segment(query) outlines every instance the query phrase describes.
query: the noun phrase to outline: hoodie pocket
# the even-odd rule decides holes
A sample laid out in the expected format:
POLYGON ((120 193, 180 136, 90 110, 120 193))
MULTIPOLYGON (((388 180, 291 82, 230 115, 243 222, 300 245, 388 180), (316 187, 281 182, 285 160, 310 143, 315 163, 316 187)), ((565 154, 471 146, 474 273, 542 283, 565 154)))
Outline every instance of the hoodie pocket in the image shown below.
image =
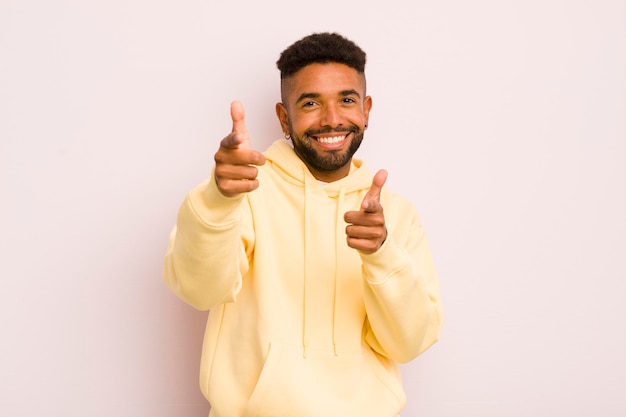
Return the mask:
POLYGON ((398 378, 386 369, 372 352, 363 352, 336 355, 332 352, 309 350, 304 358, 302 347, 291 346, 272 343, 262 371, 247 405, 244 417, 348 417, 352 416, 365 417, 397 417, 405 404, 406 398, 398 378))

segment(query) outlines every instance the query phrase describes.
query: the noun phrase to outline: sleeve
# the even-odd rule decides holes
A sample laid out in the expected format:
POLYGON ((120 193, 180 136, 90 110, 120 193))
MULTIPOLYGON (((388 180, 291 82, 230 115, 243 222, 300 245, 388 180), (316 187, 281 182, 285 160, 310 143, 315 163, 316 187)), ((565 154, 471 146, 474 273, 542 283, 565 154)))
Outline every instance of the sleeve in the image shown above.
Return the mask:
POLYGON ((179 210, 176 224, 171 233, 164 261, 163 279, 171 290, 183 301, 200 310, 207 310, 216 305, 234 301, 242 285, 242 279, 249 267, 249 254, 253 245, 253 233, 246 233, 245 219, 249 209, 246 196, 227 197, 220 194, 212 174, 211 178, 190 191, 179 210))
POLYGON ((386 241, 377 252, 370 254, 361 254, 363 265, 365 303, 367 318, 364 331, 366 342, 378 353, 400 363, 405 363, 413 359, 430 347, 439 339, 442 323, 442 309, 438 279, 425 232, 414 209, 410 224, 395 228, 395 233, 390 231, 386 241), (402 231, 406 228, 408 233, 402 231))

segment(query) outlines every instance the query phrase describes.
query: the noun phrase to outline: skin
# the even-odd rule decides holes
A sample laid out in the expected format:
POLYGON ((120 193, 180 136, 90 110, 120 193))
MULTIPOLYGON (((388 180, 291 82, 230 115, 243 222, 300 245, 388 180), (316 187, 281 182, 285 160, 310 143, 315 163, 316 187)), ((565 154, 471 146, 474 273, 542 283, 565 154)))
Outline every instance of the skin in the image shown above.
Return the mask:
MULTIPOLYGON (((310 64, 281 83, 282 103, 276 104, 276 114, 284 132, 289 132, 294 144, 294 150, 316 179, 327 182, 336 181, 348 175, 352 158, 366 129, 372 102, 371 97, 365 95, 365 76, 345 65, 337 63, 310 64), (341 138, 330 142, 328 138, 341 138)), ((223 195, 230 197, 255 190, 260 186, 257 176, 259 167, 265 163, 265 156, 251 147, 248 131, 246 127, 243 105, 235 100, 231 105, 232 131, 221 142, 215 157, 215 175, 218 188, 223 195)), ((386 170, 380 170, 375 175, 370 188, 364 197, 359 211, 347 211, 343 217, 347 224, 346 237, 348 246, 365 253, 375 253, 385 241, 387 234, 380 194, 387 177, 386 170)))
POLYGON ((326 182, 335 181, 348 175, 352 157, 358 148, 366 128, 373 100, 365 94, 365 76, 346 65, 337 63, 319 64, 315 63, 304 67, 294 75, 281 82, 282 103, 276 104, 276 113, 284 132, 290 135, 296 152, 306 165, 316 179, 326 182), (323 143, 333 137, 344 137, 340 142, 323 143))

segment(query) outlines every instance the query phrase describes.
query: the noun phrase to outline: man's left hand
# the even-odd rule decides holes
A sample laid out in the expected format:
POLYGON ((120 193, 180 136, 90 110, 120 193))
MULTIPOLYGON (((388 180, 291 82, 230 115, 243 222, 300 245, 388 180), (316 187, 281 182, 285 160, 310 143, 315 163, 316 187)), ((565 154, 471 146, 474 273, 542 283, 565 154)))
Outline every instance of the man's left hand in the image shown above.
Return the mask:
POLYGON ((359 211, 349 211, 345 213, 344 220, 349 224, 346 228, 347 240, 348 246, 364 253, 371 253, 375 252, 379 249, 386 239, 387 233, 383 211, 383 207, 380 203, 380 194, 383 186, 387 178, 387 171, 383 170, 379 170, 374 177, 371 186, 363 200, 359 211))

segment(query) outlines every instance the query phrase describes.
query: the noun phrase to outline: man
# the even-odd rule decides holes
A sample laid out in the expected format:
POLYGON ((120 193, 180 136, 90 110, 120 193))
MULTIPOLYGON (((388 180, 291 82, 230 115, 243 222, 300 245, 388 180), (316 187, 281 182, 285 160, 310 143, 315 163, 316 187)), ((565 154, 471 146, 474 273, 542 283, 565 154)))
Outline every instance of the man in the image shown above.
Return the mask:
POLYGON ((242 106, 238 101, 231 104, 232 132, 221 141, 212 176, 189 193, 180 210, 165 259, 164 279, 181 299, 201 310, 210 309, 203 348, 200 382, 202 391, 211 405, 211 417, 257 416, 262 417, 398 417, 406 401, 397 364, 410 361, 434 343, 439 337, 442 316, 438 282, 424 230, 412 204, 383 187, 388 173, 381 169, 373 177, 360 160, 353 159, 366 130, 373 99, 366 95, 365 67, 366 55, 356 44, 337 34, 321 33, 305 37, 283 51, 277 64, 281 74, 281 101, 275 109, 285 136, 262 153, 252 149, 242 106))

